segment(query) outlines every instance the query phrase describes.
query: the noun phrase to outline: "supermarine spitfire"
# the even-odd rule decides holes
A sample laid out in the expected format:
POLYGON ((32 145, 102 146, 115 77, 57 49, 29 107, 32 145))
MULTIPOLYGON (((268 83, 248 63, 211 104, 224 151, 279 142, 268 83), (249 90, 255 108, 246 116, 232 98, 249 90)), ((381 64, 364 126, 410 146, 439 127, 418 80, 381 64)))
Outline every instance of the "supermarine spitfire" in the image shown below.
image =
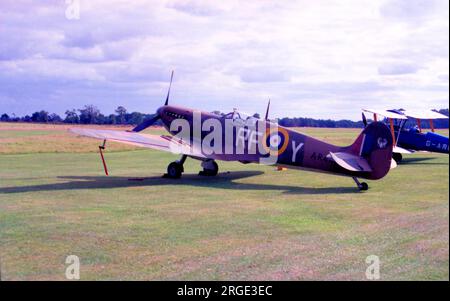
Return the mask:
POLYGON ((238 161, 245 164, 256 163, 308 170, 352 177, 360 190, 368 190, 368 184, 357 179, 359 178, 375 180, 383 178, 396 164, 392 159, 393 137, 388 127, 383 122, 373 122, 365 127, 353 144, 343 147, 330 144, 278 125, 267 118, 269 111, 268 104, 265 119, 258 119, 235 110, 223 116, 182 107, 169 105, 169 98, 173 72, 165 103, 157 111, 153 117, 136 126, 132 131, 122 131, 75 128, 69 130, 74 133, 103 140, 100 150, 103 159, 102 149, 107 141, 121 142, 148 148, 180 154, 182 158, 168 164, 166 177, 179 179, 184 171, 183 164, 188 157, 201 161, 202 171, 198 174, 208 176, 218 175, 218 165, 215 160, 238 161), (140 132, 152 125, 160 119, 170 135, 151 135, 140 132))

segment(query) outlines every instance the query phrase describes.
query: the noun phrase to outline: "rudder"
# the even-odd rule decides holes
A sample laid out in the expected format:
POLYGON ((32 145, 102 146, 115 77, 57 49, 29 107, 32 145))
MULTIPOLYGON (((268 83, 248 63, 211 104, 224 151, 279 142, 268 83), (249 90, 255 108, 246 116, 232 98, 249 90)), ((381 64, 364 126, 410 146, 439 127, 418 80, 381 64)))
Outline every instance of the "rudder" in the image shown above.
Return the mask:
POLYGON ((359 156, 367 160, 372 170, 368 178, 373 179, 379 179, 385 176, 390 170, 391 166, 393 143, 393 138, 390 130, 384 123, 378 122, 372 122, 364 129, 352 145, 346 148, 345 151, 346 151, 359 156))

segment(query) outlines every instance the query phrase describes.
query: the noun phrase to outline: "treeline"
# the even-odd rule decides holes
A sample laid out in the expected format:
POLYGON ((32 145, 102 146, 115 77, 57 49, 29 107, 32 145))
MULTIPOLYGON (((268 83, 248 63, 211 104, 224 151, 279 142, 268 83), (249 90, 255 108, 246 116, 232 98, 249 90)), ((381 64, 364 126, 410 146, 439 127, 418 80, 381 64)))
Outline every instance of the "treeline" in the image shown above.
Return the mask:
MULTIPOLYGON (((302 118, 289 118, 285 117, 278 120, 279 125, 287 127, 315 127, 338 128, 362 128, 363 124, 362 120, 360 121, 342 120, 337 120, 337 121, 329 119, 325 120, 324 119, 302 118)), ((434 128, 449 128, 449 119, 438 119, 433 121, 434 128)), ((421 128, 430 128, 429 120, 421 120, 421 128)), ((445 109, 435 110, 444 115, 449 116, 449 108, 445 109)), ((410 127, 415 125, 416 121, 412 119, 407 121, 406 127, 410 127)), ((367 117, 371 117, 367 113, 366 115, 367 117)), ((368 118, 369 122, 372 121, 368 118)))
MULTIPOLYGON (((26 122, 49 123, 89 124, 125 125, 135 125, 154 115, 150 114, 145 114, 138 112, 129 112, 122 106, 117 107, 114 114, 105 115, 101 113, 99 109, 92 105, 86 105, 81 109, 66 110, 65 115, 62 117, 57 114, 48 112, 43 110, 22 117, 10 116, 5 113, 0 116, 0 121, 7 122, 26 122)), ((291 118, 285 117, 278 120, 279 125, 287 127, 313 127, 336 128, 363 128, 363 121, 321 119, 305 118, 301 117, 291 118)), ((434 121, 434 128, 449 128, 449 119, 439 119, 434 121)), ((429 120, 422 120, 420 125, 424 128, 430 128, 429 120)), ((449 109, 442 109, 437 112, 449 116, 449 109)), ((407 126, 414 125, 414 120, 409 120, 407 126)), ((223 114, 219 111, 212 112, 219 115, 223 114)), ((161 121, 157 121, 156 125, 162 125, 161 121)), ((259 118, 259 113, 252 115, 259 118)))
POLYGON ((10 116, 5 113, 0 116, 0 121, 9 122, 26 122, 49 123, 87 124, 126 125, 135 125, 140 123, 146 119, 152 116, 152 114, 145 114, 138 112, 133 112, 129 113, 123 106, 119 106, 115 111, 115 114, 103 115, 98 108, 92 105, 87 105, 80 109, 74 109, 65 111, 65 116, 62 117, 57 114, 48 112, 44 110, 35 112, 31 115, 27 115, 22 117, 10 116))
POLYGON ((278 124, 285 127, 310 127, 333 128, 363 128, 363 121, 339 120, 335 121, 330 119, 324 120, 324 119, 302 118, 304 117, 296 118, 289 118, 285 117, 278 120, 278 124))

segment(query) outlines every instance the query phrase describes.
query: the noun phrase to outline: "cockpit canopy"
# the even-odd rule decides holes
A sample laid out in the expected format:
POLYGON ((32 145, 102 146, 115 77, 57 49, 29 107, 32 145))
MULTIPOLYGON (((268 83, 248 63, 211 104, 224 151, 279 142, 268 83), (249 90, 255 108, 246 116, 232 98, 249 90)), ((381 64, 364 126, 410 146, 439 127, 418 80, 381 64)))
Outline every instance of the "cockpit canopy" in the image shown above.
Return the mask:
POLYGON ((258 116, 252 115, 239 111, 236 109, 231 112, 224 115, 224 118, 227 119, 233 119, 233 121, 240 120, 245 122, 250 121, 255 121, 255 122, 260 119, 258 116))

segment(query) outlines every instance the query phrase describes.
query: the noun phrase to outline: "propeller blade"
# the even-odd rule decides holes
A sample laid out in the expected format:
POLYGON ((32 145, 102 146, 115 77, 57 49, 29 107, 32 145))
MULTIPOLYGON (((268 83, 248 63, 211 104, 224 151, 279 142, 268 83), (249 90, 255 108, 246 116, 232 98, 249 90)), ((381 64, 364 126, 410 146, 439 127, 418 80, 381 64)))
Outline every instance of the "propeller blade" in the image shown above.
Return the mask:
POLYGON ((154 115, 154 116, 144 121, 140 124, 136 126, 136 127, 131 130, 134 132, 139 132, 154 124, 154 123, 160 119, 160 116, 157 114, 154 115))
MULTIPOLYGON (((147 128, 152 125, 157 121, 161 118, 160 117, 158 113, 157 113, 151 117, 135 127, 135 128, 132 129, 133 132, 139 132, 147 128)), ((172 70, 170 82, 168 91, 165 103, 164 105, 168 105, 169 97, 170 95, 170 91, 173 79, 174 71, 172 70)))
POLYGON ((265 118, 266 122, 268 119, 270 105, 270 97, 269 99, 266 111, 265 118))
POLYGON ((367 120, 364 113, 362 113, 362 120, 365 127, 367 127, 367 120))
POLYGON ((174 73, 174 71, 172 70, 170 82, 168 91, 165 103, 165 105, 168 105, 169 98, 170 92, 171 87, 174 73))

